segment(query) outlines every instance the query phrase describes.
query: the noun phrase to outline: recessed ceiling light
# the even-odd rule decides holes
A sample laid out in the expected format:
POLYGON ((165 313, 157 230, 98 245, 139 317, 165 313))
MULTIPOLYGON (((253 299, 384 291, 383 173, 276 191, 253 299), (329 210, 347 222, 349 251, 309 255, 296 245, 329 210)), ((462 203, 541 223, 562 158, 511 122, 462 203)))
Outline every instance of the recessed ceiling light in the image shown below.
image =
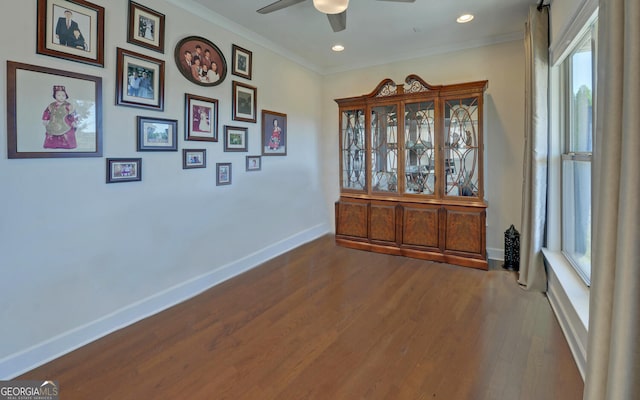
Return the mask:
POLYGON ((459 23, 465 23, 469 22, 474 19, 474 16, 471 14, 464 14, 460 16, 455 20, 459 23))
POLYGON ((332 46, 332 50, 336 52, 340 52, 344 50, 345 49, 343 45, 339 44, 337 44, 332 46))

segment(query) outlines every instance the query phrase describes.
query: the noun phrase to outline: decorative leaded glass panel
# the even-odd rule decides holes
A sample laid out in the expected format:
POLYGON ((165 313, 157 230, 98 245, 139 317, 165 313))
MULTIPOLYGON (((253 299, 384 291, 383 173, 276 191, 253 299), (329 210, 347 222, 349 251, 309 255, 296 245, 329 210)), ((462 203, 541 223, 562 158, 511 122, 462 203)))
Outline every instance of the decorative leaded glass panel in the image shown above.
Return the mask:
POLYGON ((365 123, 365 115, 363 109, 357 110, 342 111, 342 129, 342 187, 346 189, 362 190, 366 190, 366 171, 365 158, 366 158, 364 125, 365 123))
POLYGON ((435 163, 434 138, 433 134, 434 130, 434 101, 411 103, 405 105, 405 123, 404 127, 405 133, 405 192, 434 195, 435 191, 435 163))
POLYGON ((371 123, 371 152, 372 190, 380 192, 397 192, 398 145, 397 140, 397 105, 389 105, 387 106, 380 106, 372 108, 371 123))
POLYGON ((479 196, 478 177, 479 172, 478 121, 478 101, 476 97, 446 101, 444 110, 445 115, 444 161, 445 177, 445 196, 479 196))

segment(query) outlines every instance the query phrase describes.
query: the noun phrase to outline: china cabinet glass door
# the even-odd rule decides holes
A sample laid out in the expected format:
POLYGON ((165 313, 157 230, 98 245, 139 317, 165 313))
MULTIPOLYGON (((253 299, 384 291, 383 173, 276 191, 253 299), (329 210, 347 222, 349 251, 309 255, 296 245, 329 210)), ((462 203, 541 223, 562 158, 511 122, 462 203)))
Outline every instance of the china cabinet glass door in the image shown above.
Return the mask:
POLYGON ((435 162, 434 139, 434 101, 424 101, 426 102, 410 103, 406 104, 404 109, 405 119, 404 129, 405 155, 405 184, 404 189, 406 193, 426 194, 431 195, 435 194, 435 162))
POLYGON ((479 185, 479 171, 480 165, 478 139, 478 97, 446 100, 444 106, 445 124, 443 154, 445 177, 445 196, 465 196, 478 197, 480 192, 479 185))
POLYGON ((397 193, 398 189, 397 171, 398 167, 398 134, 397 105, 388 105, 373 107, 371 111, 371 177, 372 191, 379 192, 392 192, 397 193))
POLYGON ((362 191, 366 190, 366 165, 365 160, 366 156, 365 133, 364 127, 365 123, 365 115, 364 110, 360 109, 343 111, 341 117, 341 133, 342 141, 341 145, 342 169, 342 188, 362 191))

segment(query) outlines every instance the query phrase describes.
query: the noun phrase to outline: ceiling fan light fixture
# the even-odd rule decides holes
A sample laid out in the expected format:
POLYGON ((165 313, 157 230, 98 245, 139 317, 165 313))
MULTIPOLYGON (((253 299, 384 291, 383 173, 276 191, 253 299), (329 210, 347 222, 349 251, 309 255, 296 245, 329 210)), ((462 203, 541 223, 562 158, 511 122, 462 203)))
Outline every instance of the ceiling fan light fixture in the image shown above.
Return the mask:
POLYGON ((349 0, 313 0, 314 7, 319 11, 326 14, 337 14, 341 13, 346 10, 348 6, 349 0))
POLYGON ((331 49, 335 52, 339 52, 344 51, 345 47, 343 45, 339 44, 334 44, 331 49))
POLYGON ((475 17, 471 14, 463 14, 456 19, 456 22, 461 23, 466 23, 472 21, 474 18, 475 17))

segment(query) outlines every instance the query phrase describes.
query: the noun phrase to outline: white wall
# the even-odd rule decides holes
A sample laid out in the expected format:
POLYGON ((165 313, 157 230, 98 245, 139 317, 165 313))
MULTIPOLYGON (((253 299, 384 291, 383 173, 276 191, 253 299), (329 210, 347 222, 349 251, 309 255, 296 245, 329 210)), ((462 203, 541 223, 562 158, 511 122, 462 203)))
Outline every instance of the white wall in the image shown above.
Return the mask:
MULTIPOLYGON (((164 55, 127 43, 127 0, 91 0, 106 8, 105 68, 101 68, 36 54, 36 1, 11 1, 11 12, 2 13, 0 26, 1 66, 4 74, 7 59, 102 77, 104 158, 54 159, 6 159, 6 124, 0 124, 0 344, 0 378, 11 376, 56 355, 160 309, 330 230, 329 215, 323 194, 318 145, 320 141, 322 80, 319 75, 223 28, 162 0, 146 0, 145 5, 166 15, 166 42, 164 55), (190 83, 179 73, 173 58, 173 48, 181 38, 192 35, 207 37, 223 51, 230 69, 232 43, 253 51, 253 80, 248 81, 229 74, 220 86, 203 87, 190 83), (166 61, 165 112, 115 106, 116 46, 166 61), (231 121, 231 87, 233 79, 257 86, 258 116, 261 108, 288 114, 288 156, 263 158, 262 172, 245 172, 245 155, 260 154, 260 119, 257 124, 231 121), (185 92, 219 99, 219 137, 225 124, 249 127, 249 153, 224 153, 222 143, 184 142, 184 96, 185 92), (136 119, 138 115, 179 120, 179 148, 207 148, 207 169, 182 170, 182 152, 136 152, 136 119), (105 161, 109 157, 143 157, 143 182, 105 184, 105 161), (215 162, 233 162, 232 186, 215 186, 215 162)), ((6 93, 7 80, 0 80, 0 93, 6 93)), ((6 96, 1 95, 0 109, 6 110, 6 96)), ((42 110, 33 110, 38 119, 42 110)))
POLYGON ((323 118, 322 165, 325 190, 325 200, 330 207, 339 197, 338 154, 338 106, 332 99, 356 96, 369 93, 384 79, 389 78, 398 83, 402 83, 407 75, 416 74, 432 85, 459 83, 480 80, 488 80, 488 88, 485 94, 485 195, 488 203, 487 220, 487 247, 490 255, 501 257, 504 245, 504 232, 512 223, 519 227, 522 198, 522 165, 524 141, 524 42, 519 40, 490 46, 394 63, 325 76, 323 96, 323 118))

